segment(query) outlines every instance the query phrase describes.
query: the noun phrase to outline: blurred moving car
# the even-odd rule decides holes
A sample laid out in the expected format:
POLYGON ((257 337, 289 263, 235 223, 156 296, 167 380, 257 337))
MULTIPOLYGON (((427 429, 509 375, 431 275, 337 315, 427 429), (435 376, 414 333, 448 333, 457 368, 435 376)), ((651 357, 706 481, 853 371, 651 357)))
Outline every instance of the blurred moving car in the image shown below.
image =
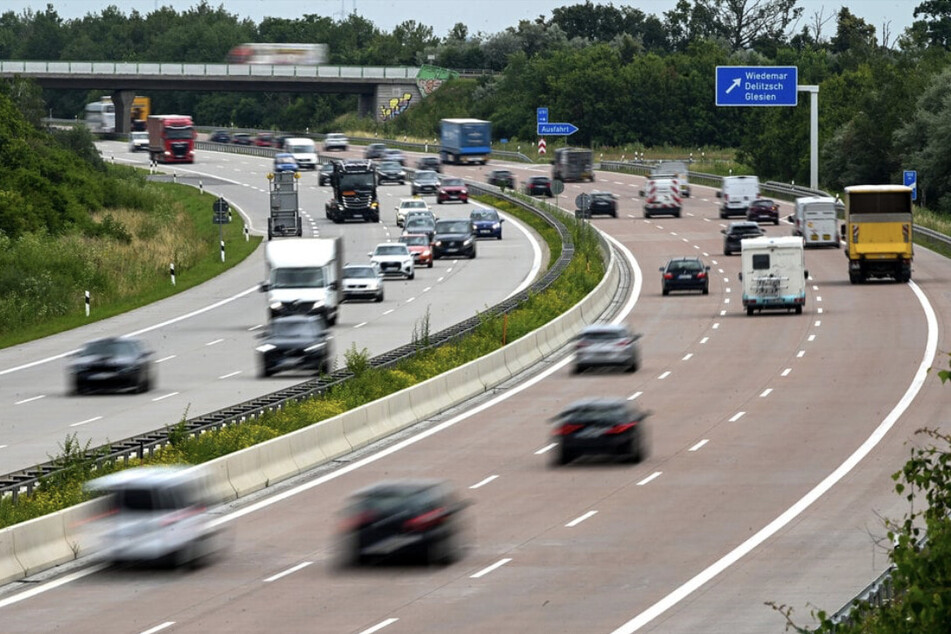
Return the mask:
POLYGON ((433 242, 433 256, 437 259, 446 255, 456 255, 465 256, 471 259, 476 258, 476 240, 472 230, 472 223, 467 219, 443 219, 437 220, 433 242))
POLYGON ((319 172, 318 181, 319 186, 329 185, 331 182, 334 170, 334 166, 332 162, 328 162, 321 165, 319 172))
POLYGON ((237 132, 232 135, 231 140, 232 144, 248 146, 251 146, 253 143, 251 135, 249 133, 241 132, 237 132))
POLYGON ((231 134, 226 130, 214 130, 209 136, 209 141, 219 143, 231 143, 231 134))
POLYGON ((457 497, 445 482, 427 480, 399 480, 376 483, 353 494, 345 511, 342 526, 342 564, 356 565, 371 561, 418 560, 426 564, 449 565, 462 555, 462 512, 467 505, 457 497))
POLYGON ((689 290, 698 290, 705 295, 709 293, 709 267, 698 257, 676 257, 668 260, 666 264, 659 269, 662 274, 662 294, 666 296, 672 291, 689 290))
POLYGON ((383 151, 381 158, 381 161, 393 161, 398 162, 401 166, 405 166, 406 162, 406 158, 404 154, 401 150, 394 148, 388 148, 383 151))
POLYGON ((502 169, 496 169, 490 171, 487 177, 487 183, 502 188, 515 189, 515 180, 514 176, 510 170, 502 169))
POLYGON ((405 184, 406 176, 405 170, 399 162, 395 161, 381 161, 377 166, 376 170, 377 174, 377 184, 380 185, 390 182, 394 182, 401 185, 405 184))
POLYGON ((404 223, 403 235, 410 234, 421 234, 425 236, 430 244, 434 241, 436 222, 435 218, 430 212, 409 212, 404 223))
POLYGON ((71 392, 76 395, 98 390, 127 391, 142 393, 149 391, 152 386, 152 351, 147 350, 143 342, 137 339, 121 337, 107 337, 88 342, 78 351, 72 354, 68 369, 71 392))
POLYGON ((612 193, 604 191, 592 191, 589 196, 587 209, 577 209, 575 212, 576 217, 591 217, 598 214, 611 216, 617 219, 618 207, 617 196, 612 193))
POLYGON ((256 134, 253 140, 253 144, 258 147, 275 147, 275 142, 274 135, 269 132, 261 132, 256 134))
POLYGON ((635 372, 640 368, 641 356, 639 340, 642 335, 631 333, 624 325, 600 324, 585 326, 575 338, 575 352, 573 373, 577 374, 589 368, 602 366, 619 367, 628 372, 635 372))
POLYGON ((437 172, 441 172, 442 168, 441 160, 435 156, 421 156, 416 162, 416 170, 431 170, 437 172))
POLYGON ((290 171, 295 172, 299 171, 299 166, 293 155, 289 153, 279 153, 274 156, 273 167, 273 172, 281 172, 290 171))
POLYGON ((433 259, 431 239, 428 235, 420 233, 404 233, 399 240, 401 243, 406 244, 414 259, 414 266, 425 266, 428 268, 433 268, 433 259))
POLYGON ((440 181, 436 196, 438 204, 454 200, 464 203, 468 203, 468 189, 463 179, 452 177, 445 177, 440 181))
POLYGON ((743 239, 759 237, 763 236, 765 232, 756 222, 744 221, 731 222, 726 229, 720 230, 724 235, 723 251, 724 255, 731 255, 735 252, 741 251, 742 244, 741 243, 743 239))
POLYGON ((149 147, 149 141, 148 132, 144 131, 132 131, 129 135, 129 152, 148 151, 149 147))
POLYGON ((558 446, 554 451, 552 464, 563 465, 584 454, 596 454, 614 456, 628 462, 639 463, 647 456, 647 444, 644 422, 649 413, 639 409, 631 402, 621 398, 589 398, 572 402, 553 419, 552 435, 558 446))
POLYGON ((318 157, 315 143, 312 139, 304 137, 285 137, 277 147, 283 148, 283 151, 291 154, 297 162, 300 169, 316 170, 318 165, 318 157))
POLYGON ((300 314, 276 317, 270 320, 265 330, 257 336, 263 340, 255 349, 259 354, 259 375, 264 378, 288 369, 305 369, 315 371, 319 374, 330 374, 333 370, 333 361, 328 330, 321 316, 300 314))
POLYGON ((553 196, 551 188, 551 179, 546 176, 531 176, 524 182, 524 192, 531 196, 539 195, 549 197, 553 196))
POLYGON ((378 267, 372 264, 348 264, 343 267, 342 280, 343 297, 344 301, 355 299, 371 299, 376 302, 382 302, 384 298, 383 277, 382 273, 378 267))
POLYGON ((754 222, 770 222, 775 225, 779 225, 779 206, 774 200, 765 198, 760 198, 751 202, 747 210, 747 220, 754 222))
POLYGON ((428 205, 423 199, 414 197, 415 198, 406 198, 402 199, 396 208, 396 225, 402 227, 405 221, 406 214, 411 211, 429 211, 428 205))
POLYGON ((429 170, 420 170, 415 173, 411 186, 411 195, 436 194, 440 184, 438 175, 435 171, 429 170))
POLYGON ((348 147, 348 138, 343 133, 328 133, 323 142, 323 149, 326 151, 346 151, 348 147))
POLYGON ((383 275, 399 275, 408 280, 413 280, 415 276, 414 265, 414 259, 406 244, 397 242, 379 243, 369 255, 372 263, 376 264, 380 269, 383 275))
POLYGON ((211 526, 208 510, 210 500, 208 480, 203 467, 155 466, 126 469, 85 483, 86 490, 106 494, 108 509, 94 525, 101 543, 100 558, 111 563, 145 563, 178 566, 203 564, 227 546, 222 529, 211 526))
POLYGON ((499 216, 497 210, 489 208, 476 208, 470 214, 470 220, 472 224, 474 234, 478 237, 493 237, 499 240, 502 240, 502 224, 505 220, 499 216))
POLYGON ((386 148, 385 144, 381 143, 369 143, 365 149, 364 154, 364 158, 369 159, 378 159, 382 157, 383 153, 386 148))

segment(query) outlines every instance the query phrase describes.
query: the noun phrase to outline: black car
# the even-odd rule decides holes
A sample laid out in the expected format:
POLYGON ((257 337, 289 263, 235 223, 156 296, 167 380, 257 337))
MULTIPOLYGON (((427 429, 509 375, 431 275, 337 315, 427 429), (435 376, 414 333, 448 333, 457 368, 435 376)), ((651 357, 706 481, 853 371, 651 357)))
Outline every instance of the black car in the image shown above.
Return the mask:
POLYGON ((237 132, 232 135, 231 139, 231 143, 233 144, 249 146, 253 145, 253 141, 252 136, 248 133, 241 132, 237 132))
POLYGON ((476 257, 476 238, 472 231, 472 225, 471 220, 467 219, 453 219, 437 220, 433 244, 433 255, 435 259, 447 255, 461 255, 472 259, 476 257))
POLYGON ((405 184, 406 176, 405 170, 399 162, 393 161, 381 161, 376 168, 377 176, 377 182, 381 185, 390 182, 397 183, 401 185, 405 184))
POLYGON ((760 237, 764 235, 764 230, 759 227, 758 223, 747 221, 731 222, 727 228, 721 231, 724 235, 723 251, 724 255, 730 255, 735 252, 741 251, 741 242, 743 239, 760 237))
POLYGON ((589 398, 573 402, 554 418, 552 434, 558 446, 554 450, 552 464, 563 466, 583 454, 595 454, 613 456, 628 462, 641 462, 647 456, 647 441, 643 422, 649 413, 639 409, 628 400, 620 398, 589 398))
POLYGON ((662 275, 662 294, 666 296, 672 291, 689 290, 699 290, 705 295, 709 293, 709 268, 699 257, 678 257, 669 259, 665 266, 659 268, 662 275))
POLYGON ((487 183, 501 188, 514 189, 515 187, 515 178, 511 171, 504 169, 498 169, 490 171, 487 177, 487 183))
POLYGON ((751 202, 747 210, 747 220, 753 222, 770 222, 775 225, 779 225, 779 206, 773 199, 761 198, 751 202))
POLYGON ((524 182, 524 192, 530 196, 543 195, 541 196, 551 197, 553 196, 551 188, 551 179, 546 176, 531 176, 524 182))
POLYGON ((329 162, 321 165, 318 178, 319 186, 322 186, 331 184, 334 168, 333 162, 329 162))
POLYGON ((137 339, 120 337, 109 337, 88 342, 78 351, 72 354, 68 366, 70 389, 73 394, 82 394, 92 391, 104 390, 113 391, 127 391, 142 393, 150 390, 152 385, 152 352, 146 349, 145 345, 137 339))
POLYGON ((259 354, 259 375, 266 378, 277 372, 290 369, 303 369, 325 374, 333 372, 332 364, 331 345, 325 323, 321 317, 312 315, 289 315, 271 319, 265 331, 258 336, 263 340, 256 349, 259 354))
POLYGON ((416 170, 431 170, 437 172, 441 172, 442 164, 439 158, 434 156, 423 156, 418 159, 416 163, 416 170))
POLYGON ((438 175, 435 171, 429 170, 421 170, 416 172, 411 187, 411 191, 412 195, 425 194, 436 194, 440 184, 438 175))
POLYGON ((576 217, 589 217, 600 214, 617 218, 618 206, 617 198, 613 193, 600 191, 594 191, 587 197, 588 209, 577 209, 575 213, 576 217))
POLYGON ((384 143, 370 143, 366 148, 364 154, 364 158, 369 159, 378 159, 382 157, 386 148, 384 143))
POLYGON ((226 130, 214 130, 209 136, 209 142, 226 143, 231 143, 231 134, 226 130))
POLYGON ((468 504, 459 500, 448 485, 440 481, 422 480, 402 480, 378 483, 354 493, 344 514, 340 563, 344 565, 356 565, 368 562, 420 561, 426 564, 447 565, 457 560, 462 553, 462 512, 468 504))

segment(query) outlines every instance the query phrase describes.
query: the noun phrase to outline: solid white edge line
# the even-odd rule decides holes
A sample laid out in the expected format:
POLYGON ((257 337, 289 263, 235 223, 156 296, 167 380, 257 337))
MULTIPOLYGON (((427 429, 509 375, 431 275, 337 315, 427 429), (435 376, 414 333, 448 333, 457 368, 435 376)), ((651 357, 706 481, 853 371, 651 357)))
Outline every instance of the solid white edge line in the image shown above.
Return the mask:
POLYGON ((912 381, 902 398, 864 442, 837 468, 791 507, 751 537, 662 599, 615 630, 611 634, 631 634, 647 624, 681 601, 749 553, 792 521, 848 474, 877 446, 911 404, 924 384, 935 357, 938 339, 938 325, 934 311, 924 294, 914 282, 908 281, 910 286, 921 304, 928 326, 928 336, 922 360, 912 381))
POLYGON ((593 510, 588 512, 587 512, 575 519, 564 525, 569 528, 574 527, 595 515, 599 511, 593 510))
POLYGON ((385 620, 380 623, 360 632, 359 634, 372 634, 398 621, 398 618, 390 618, 385 620))
POLYGON ((171 626, 176 623, 173 621, 168 621, 147 630, 140 633, 142 634, 154 634, 171 626))
POLYGON ((152 399, 153 402, 155 402, 163 400, 179 394, 179 392, 175 391, 177 392, 172 392, 152 399))
POLYGON ((497 562, 471 575, 470 574, 470 578, 476 579, 484 576, 506 564, 513 560, 510 558, 503 558, 497 562))
POLYGON ((52 590, 100 571, 106 568, 107 564, 96 564, 89 567, 64 576, 55 580, 36 586, 23 592, 0 600, 0 609, 15 604, 26 599, 31 598, 47 591, 52 590))
POLYGON ((263 583, 269 583, 294 573, 313 564, 313 561, 305 561, 288 569, 264 579, 263 583))
POLYGON ((470 486, 469 489, 477 489, 493 481, 499 477, 498 475, 492 475, 487 477, 481 481, 475 484, 470 486))
POLYGON ((100 420, 104 417, 101 416, 98 416, 91 418, 71 424, 68 426, 73 427, 79 426, 100 420))
POLYGON ((40 395, 32 397, 26 399, 15 402, 14 404, 17 405, 25 404, 31 402, 45 398, 46 395, 40 395))

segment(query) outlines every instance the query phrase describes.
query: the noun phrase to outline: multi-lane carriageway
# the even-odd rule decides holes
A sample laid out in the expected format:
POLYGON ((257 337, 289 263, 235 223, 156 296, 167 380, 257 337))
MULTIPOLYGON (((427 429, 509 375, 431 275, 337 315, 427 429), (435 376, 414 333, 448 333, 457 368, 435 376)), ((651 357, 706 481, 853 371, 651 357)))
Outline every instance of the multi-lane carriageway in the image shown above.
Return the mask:
MULTIPOLYGON (((792 605, 799 623, 809 623, 810 606, 836 610, 888 565, 883 519, 906 512, 890 477, 907 459, 918 428, 941 425, 947 390, 928 368, 942 363, 950 342, 938 326, 951 314, 944 259, 918 248, 913 283, 850 285, 841 250, 808 251, 810 279, 804 315, 777 313, 747 317, 739 304, 738 257, 723 257, 714 191, 697 186, 680 219, 641 218, 637 177, 601 173, 595 185, 569 186, 563 201, 589 188, 610 189, 622 198, 620 218, 593 221, 628 251, 643 284, 623 321, 644 335, 644 365, 638 373, 569 375, 568 355, 529 381, 455 413, 351 461, 231 510, 221 519, 233 528, 234 546, 225 560, 196 572, 97 571, 81 563, 23 587, 8 588, 0 600, 3 629, 18 632, 206 632, 210 631, 431 632, 781 632, 786 621, 765 602, 792 605), (471 501, 468 556, 448 568, 383 567, 342 573, 332 567, 339 510, 349 492, 376 480, 402 477, 446 477, 471 501), (547 419, 575 398, 601 394, 627 397, 650 409, 650 455, 641 465, 579 464, 554 470, 548 466, 547 419), (657 269, 669 255, 705 255, 714 273, 710 295, 661 296, 657 269)), ((449 168, 477 181, 489 167, 449 168)), ((546 168, 511 166, 520 178, 546 168)), ((782 225, 767 228, 768 236, 789 231, 782 225)))

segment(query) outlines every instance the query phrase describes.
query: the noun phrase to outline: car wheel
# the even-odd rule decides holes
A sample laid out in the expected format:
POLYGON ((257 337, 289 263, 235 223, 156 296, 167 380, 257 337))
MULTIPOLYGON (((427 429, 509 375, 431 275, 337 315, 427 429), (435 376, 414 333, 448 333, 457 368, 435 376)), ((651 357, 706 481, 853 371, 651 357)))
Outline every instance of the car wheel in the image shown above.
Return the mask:
POLYGON ((474 247, 469 256, 469 259, 475 259, 476 257, 476 249, 475 251, 474 247))
POLYGON ((662 295, 664 296, 668 296, 670 291, 669 290, 666 286, 662 288, 662 295))
POLYGON ((273 373, 273 369, 264 362, 262 361, 259 366, 259 377, 265 378, 270 377, 273 373))
POLYGON ((443 200, 437 198, 437 204, 443 204, 443 200))
POLYGON ((415 277, 415 271, 412 271, 407 277, 408 280, 413 280, 415 277))
POLYGON ((332 374, 333 370, 332 362, 329 358, 325 358, 320 364, 319 373, 323 375, 328 375, 332 374))
POLYGON ((747 309, 747 316, 752 316, 754 313, 754 309, 752 306, 748 306, 747 309))
POLYGON ((573 366, 571 373, 576 375, 582 373, 586 368, 579 364, 577 364, 573 366))
POLYGON ((496 236, 497 240, 501 240, 502 239, 502 235, 500 231, 499 234, 496 236))
POLYGON ((378 303, 383 301, 384 299, 384 294, 382 290, 376 295, 374 301, 378 303))
POLYGON ((795 312, 798 316, 798 314, 802 314, 803 310, 803 308, 801 305, 797 305, 795 308, 795 312))
POLYGON ((726 249, 724 249, 723 254, 727 256, 733 255, 732 254, 732 252, 730 250, 726 249))
POLYGON ((427 268, 433 268, 433 260, 431 259, 428 263, 427 268))
POLYGON ((556 449, 552 460, 552 464, 558 466, 564 465, 570 463, 574 458, 574 453, 569 450, 562 444, 556 449))
POLYGON ((704 286, 702 290, 702 294, 704 295, 708 295, 709 293, 709 288, 708 286, 704 286))
POLYGON ((774 226, 779 224, 779 220, 777 217, 777 219, 773 221, 774 226))

